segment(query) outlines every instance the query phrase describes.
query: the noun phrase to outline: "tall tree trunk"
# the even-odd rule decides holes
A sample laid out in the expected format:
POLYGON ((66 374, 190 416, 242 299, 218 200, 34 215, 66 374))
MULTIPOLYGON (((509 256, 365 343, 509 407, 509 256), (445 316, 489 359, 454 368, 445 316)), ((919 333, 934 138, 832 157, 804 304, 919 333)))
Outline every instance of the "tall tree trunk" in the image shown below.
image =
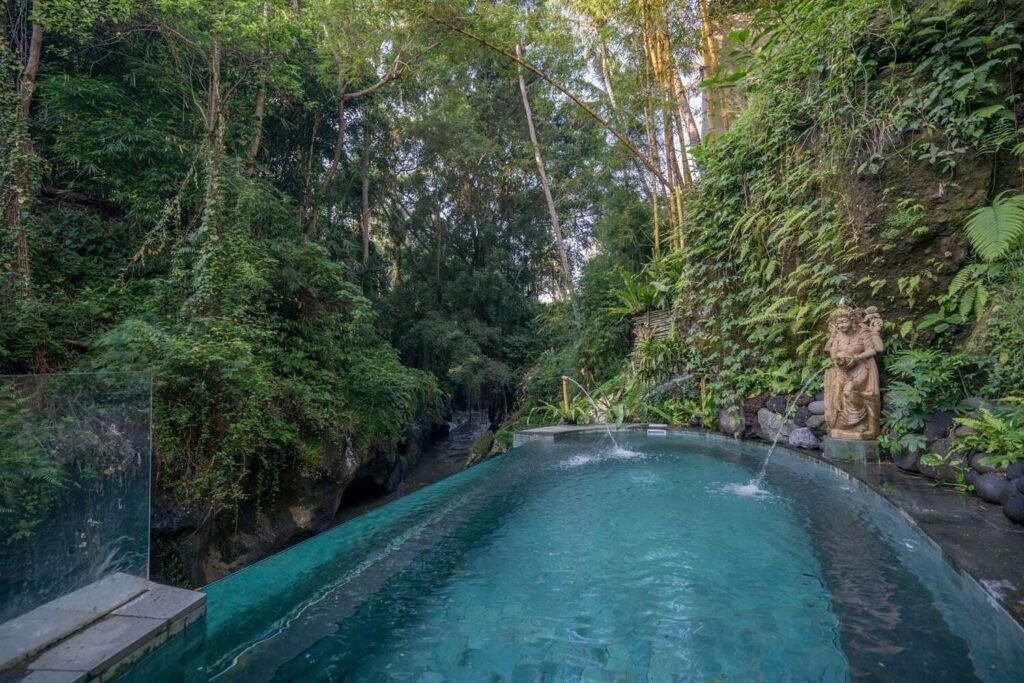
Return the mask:
MULTIPOLYGON (((43 28, 36 20, 33 24, 27 61, 19 83, 19 92, 21 97, 22 115, 27 122, 30 114, 35 84, 41 60, 41 53, 43 41, 43 28)), ((37 0, 34 9, 35 15, 41 11, 42 1, 37 0)))
POLYGON ((684 85, 681 73, 676 69, 676 79, 679 92, 679 103, 680 113, 686 126, 687 133, 689 137, 689 144, 691 148, 699 147, 701 143, 701 136, 689 103, 689 94, 684 85))
MULTIPOLYGON (((254 127, 253 136, 246 157, 246 171, 250 175, 255 171, 255 161, 259 152, 262 140, 267 92, 267 81, 266 76, 261 76, 259 81, 254 108, 254 127)), ((270 9, 269 2, 265 1, 263 5, 263 12, 264 26, 269 20, 269 13, 270 9)))
POLYGON ((441 219, 439 211, 435 210, 434 214, 435 236, 436 240, 435 253, 435 281, 440 284, 444 247, 444 225, 441 219))
POLYGON ((601 70, 607 95, 612 109, 616 109, 617 105, 612 85, 606 44, 602 40, 599 44, 599 51, 601 70))
MULTIPOLYGON (((708 110, 706 114, 713 139, 729 128, 729 118, 727 104, 724 93, 721 88, 717 86, 706 90, 708 110), (721 131, 713 118, 716 111, 721 123, 721 131)), ((719 68, 718 53, 715 44, 706 0, 698 0, 698 8, 701 20, 701 29, 705 62, 706 75, 709 74, 713 77, 719 75, 719 68)))
POLYGON ((251 175, 255 169, 255 162, 261 146, 265 113, 265 107, 267 92, 266 79, 261 79, 256 96, 254 115, 254 133, 247 154, 247 172, 251 175))
MULTIPOLYGON (((344 153, 344 143, 346 131, 346 106, 347 96, 339 92, 337 103, 337 113, 338 117, 336 138, 331 160, 325 173, 318 185, 316 194, 321 197, 326 193, 337 173, 344 153)), ((309 235, 315 238, 318 234, 318 226, 320 213, 315 206, 314 197, 310 196, 309 201, 309 206, 312 211, 309 221, 309 235)))
POLYGON ((223 153, 223 132, 220 91, 221 87, 221 45, 219 39, 214 38, 211 45, 209 90, 206 116, 207 120, 207 156, 206 187, 204 213, 204 222, 207 228, 213 230, 217 238, 221 238, 220 201, 220 176, 223 153))
POLYGON ((305 225, 309 220, 310 214, 313 204, 313 187, 312 170, 314 161, 316 140, 318 136, 320 119, 318 111, 313 118, 311 135, 308 149, 305 155, 305 160, 303 176, 303 191, 300 203, 299 216, 300 224, 305 225))
MULTIPOLYGON (((655 175, 655 169, 660 169, 661 162, 653 127, 656 123, 656 110, 654 106, 653 87, 651 71, 651 52, 649 48, 648 39, 647 23, 645 18, 642 34, 643 42, 643 59, 644 69, 643 94, 644 98, 643 111, 644 130, 651 167, 652 176, 655 175)), ((653 248, 655 257, 659 257, 661 237, 660 204, 658 184, 652 177, 652 192, 651 192, 653 228, 653 248)), ((667 192, 671 192, 672 183, 666 178, 662 185, 667 192)), ((666 176, 658 171, 662 178, 666 176)), ((646 6, 641 4, 642 9, 646 6)))
POLYGON ((685 133, 684 122, 680 97, 685 97, 685 93, 681 95, 677 83, 673 79, 672 86, 672 95, 676 105, 673 111, 667 115, 674 121, 680 147, 679 151, 681 156, 681 169, 683 176, 683 185, 687 187, 692 184, 692 176, 688 152, 687 139, 685 133))
MULTIPOLYGON (((535 127, 523 70, 521 65, 518 69, 519 85, 530 138, 534 153, 534 157, 545 198, 548 207, 551 224, 559 254, 562 271, 564 293, 572 299, 573 295, 572 279, 569 264, 567 248, 563 236, 556 208, 550 188, 544 162, 535 127)), ((521 40, 516 44, 516 56, 522 61, 523 46, 521 40)))
POLYGON ((679 116, 678 107, 675 112, 669 114, 669 116, 674 122, 676 130, 676 134, 679 140, 679 153, 681 157, 682 185, 686 187, 690 186, 693 180, 689 162, 688 149, 684 132, 684 125, 679 116))
POLYGON ((686 183, 687 176, 681 169, 675 143, 674 120, 671 103, 666 97, 662 106, 663 134, 666 159, 666 165, 671 173, 670 179, 674 188, 686 183))
MULTIPOLYGON (((18 157, 16 161, 16 184, 4 207, 7 226, 15 237, 16 263, 17 272, 26 291, 30 293, 31 271, 28 237, 24 223, 24 205, 28 198, 31 182, 31 161, 36 151, 29 138, 28 127, 36 80, 40 66, 43 41, 43 29, 39 21, 34 21, 32 28, 27 59, 18 82, 18 91, 20 98, 20 114, 16 123, 18 130, 18 157)), ((42 7, 42 0, 37 0, 33 9, 33 14, 38 15, 42 7)))
MULTIPOLYGON (((658 182, 651 182, 652 190, 651 194, 652 206, 653 228, 653 245, 655 258, 660 254, 660 205, 658 189, 658 182)), ((645 114, 644 118, 645 132, 650 157, 654 163, 660 164, 657 153, 655 141, 651 128, 651 120, 654 115, 653 110, 647 102, 645 105, 645 114)), ((667 190, 671 185, 667 181, 664 186, 667 190)))
POLYGON ((362 246, 362 262, 364 269, 369 266, 370 220, 369 187, 370 141, 369 130, 364 121, 364 135, 362 157, 362 181, 361 196, 362 208, 360 219, 362 246))
POLYGON ((345 135, 346 131, 345 111, 346 97, 339 93, 337 101, 338 126, 337 135, 331 161, 326 172, 319 185, 318 191, 321 195, 326 192, 334 178, 339 168, 343 153, 345 135))

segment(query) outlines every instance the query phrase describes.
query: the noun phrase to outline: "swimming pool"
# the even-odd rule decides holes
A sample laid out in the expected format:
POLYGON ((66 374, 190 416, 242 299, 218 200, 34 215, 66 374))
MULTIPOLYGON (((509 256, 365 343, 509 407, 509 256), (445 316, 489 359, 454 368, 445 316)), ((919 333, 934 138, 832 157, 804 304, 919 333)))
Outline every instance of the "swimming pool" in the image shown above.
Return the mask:
POLYGON ((765 448, 708 435, 673 435, 659 439, 623 434, 616 449, 605 436, 587 435, 529 444, 334 529, 208 586, 206 674, 217 681, 572 681, 780 680, 991 681, 1019 680, 1024 661, 1020 629, 990 604, 973 581, 954 572, 936 549, 879 496, 821 464, 784 451, 773 456, 763 497, 741 497, 729 492, 728 485, 748 482, 764 459, 765 448))

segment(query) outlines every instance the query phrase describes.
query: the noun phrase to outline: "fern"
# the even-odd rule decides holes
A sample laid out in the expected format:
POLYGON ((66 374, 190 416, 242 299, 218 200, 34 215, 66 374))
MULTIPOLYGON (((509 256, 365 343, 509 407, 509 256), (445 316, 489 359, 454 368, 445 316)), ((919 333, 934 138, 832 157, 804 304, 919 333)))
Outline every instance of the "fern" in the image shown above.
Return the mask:
POLYGON ((993 261, 1007 254, 1024 232, 1024 194, 1008 195, 1010 191, 1006 191, 997 196, 990 206, 981 207, 970 216, 966 226, 967 234, 975 250, 987 261, 993 261))
MULTIPOLYGON (((999 116, 991 125, 990 129, 983 137, 978 147, 979 154, 996 154, 1006 145, 1012 142, 1016 135, 1016 131, 1014 127, 1014 120, 1012 116, 999 116)), ((1005 106, 999 105, 1004 110, 1006 110, 1005 106)))
POLYGON ((948 296, 957 303, 958 312, 965 318, 973 314, 976 320, 980 320, 983 315, 989 299, 990 293, 988 284, 997 280, 1003 272, 1003 264, 997 263, 975 263, 967 266, 958 272, 951 282, 948 288, 948 296))

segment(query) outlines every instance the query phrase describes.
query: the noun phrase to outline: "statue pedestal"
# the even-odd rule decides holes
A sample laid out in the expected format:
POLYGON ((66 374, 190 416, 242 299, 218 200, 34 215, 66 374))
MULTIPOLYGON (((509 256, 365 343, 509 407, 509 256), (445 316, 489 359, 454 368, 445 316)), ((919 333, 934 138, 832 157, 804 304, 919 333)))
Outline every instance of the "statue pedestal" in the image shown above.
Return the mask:
POLYGON ((851 440, 836 439, 826 436, 823 440, 823 455, 824 459, 847 463, 859 471, 864 466, 868 463, 878 463, 880 459, 879 449, 877 441, 851 440))

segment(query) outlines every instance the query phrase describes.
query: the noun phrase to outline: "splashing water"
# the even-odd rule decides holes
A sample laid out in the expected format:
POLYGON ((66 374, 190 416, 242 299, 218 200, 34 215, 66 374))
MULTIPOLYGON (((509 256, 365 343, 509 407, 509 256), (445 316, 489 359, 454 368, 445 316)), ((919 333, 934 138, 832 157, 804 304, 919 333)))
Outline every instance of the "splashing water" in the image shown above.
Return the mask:
POLYGON ((729 491, 738 495, 750 497, 768 494, 761 488, 766 474, 768 465, 787 421, 795 404, 795 400, 804 394, 811 383, 821 375, 828 367, 823 367, 810 377, 793 399, 789 403, 783 415, 764 462, 757 476, 749 483, 745 485, 732 484, 724 488, 729 491))
POLYGON ((606 451, 591 452, 574 455, 558 465, 558 469, 572 469, 585 466, 592 463, 603 462, 611 460, 617 460, 643 458, 648 457, 644 453, 619 446, 616 446, 606 451))
POLYGON ((732 483, 721 487, 721 491, 743 497, 756 497, 767 496, 768 492, 760 487, 755 479, 749 483, 743 484, 732 483))

